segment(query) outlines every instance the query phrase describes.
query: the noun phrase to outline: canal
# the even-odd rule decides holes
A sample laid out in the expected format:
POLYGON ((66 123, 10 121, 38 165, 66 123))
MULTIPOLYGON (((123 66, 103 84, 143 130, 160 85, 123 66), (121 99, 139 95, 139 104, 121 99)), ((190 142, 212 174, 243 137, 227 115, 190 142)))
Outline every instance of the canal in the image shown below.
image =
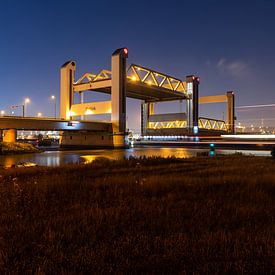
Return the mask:
MULTIPOLYGON (((199 149, 176 147, 135 147, 137 148, 123 149, 116 149, 112 150, 108 149, 96 150, 85 150, 63 151, 47 151, 40 153, 16 155, 4 155, 0 156, 0 166, 7 168, 18 164, 28 162, 35 163, 40 166, 58 166, 66 164, 89 163, 98 158, 106 158, 114 160, 132 157, 140 157, 144 156, 149 157, 153 156, 168 157, 187 158, 196 156, 199 152, 208 152, 208 149, 199 149)), ((266 156, 270 156, 270 151, 235 150, 224 150, 216 150, 216 154, 233 154, 238 152, 247 155, 266 156)))

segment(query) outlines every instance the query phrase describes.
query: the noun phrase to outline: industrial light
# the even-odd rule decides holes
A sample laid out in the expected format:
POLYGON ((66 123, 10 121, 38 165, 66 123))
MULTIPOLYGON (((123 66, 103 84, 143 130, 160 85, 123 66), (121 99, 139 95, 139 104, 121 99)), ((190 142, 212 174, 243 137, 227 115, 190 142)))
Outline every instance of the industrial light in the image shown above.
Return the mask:
POLYGON ((150 79, 148 82, 148 85, 152 85, 152 81, 150 79))
POLYGON ((137 77, 135 76, 133 76, 131 77, 132 81, 136 81, 137 79, 137 77))
POLYGON ((92 115, 93 113, 93 111, 89 108, 87 108, 85 112, 86 115, 92 115))
POLYGON ((41 117, 42 115, 41 111, 40 113, 39 111, 37 114, 37 117, 41 117))
POLYGON ((126 48, 124 48, 123 51, 125 55, 128 55, 128 49, 126 48))

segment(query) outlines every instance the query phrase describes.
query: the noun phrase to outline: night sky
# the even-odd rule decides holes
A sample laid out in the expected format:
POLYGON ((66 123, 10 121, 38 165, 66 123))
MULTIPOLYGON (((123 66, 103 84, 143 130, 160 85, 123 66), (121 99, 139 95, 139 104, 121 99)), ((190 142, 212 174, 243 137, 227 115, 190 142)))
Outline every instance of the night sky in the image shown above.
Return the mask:
MULTIPOLYGON (((21 104, 26 96, 32 100, 27 109, 27 115, 36 116, 37 112, 42 112, 44 116, 53 116, 54 109, 50 97, 53 93, 59 97, 59 67, 68 60, 75 60, 77 64, 77 77, 86 72, 99 72, 102 68, 111 69, 111 53, 117 48, 125 46, 129 48, 128 64, 135 63, 184 79, 187 74, 196 74, 201 78, 200 95, 209 95, 220 94, 233 89, 236 93, 236 106, 275 103, 275 1, 218 1, 213 0, 197 1, 72 1, 65 0, 26 1, 1 1, 0 13, 1 35, 0 51, 1 55, 0 71, 1 91, 0 109, 8 111, 10 105, 21 104)), ((269 123, 275 125, 275 108, 266 110, 258 109, 238 111, 237 116, 239 121, 247 124, 249 118, 266 118, 269 123)), ((138 129, 140 117, 140 100, 128 100, 128 124, 131 129, 138 129)), ((225 104, 205 105, 200 109, 200 115, 221 119, 225 104)), ((156 111, 161 112, 180 112, 180 104, 176 102, 167 104, 157 104, 156 111)), ((107 97, 89 92, 87 99, 102 100, 107 97)))

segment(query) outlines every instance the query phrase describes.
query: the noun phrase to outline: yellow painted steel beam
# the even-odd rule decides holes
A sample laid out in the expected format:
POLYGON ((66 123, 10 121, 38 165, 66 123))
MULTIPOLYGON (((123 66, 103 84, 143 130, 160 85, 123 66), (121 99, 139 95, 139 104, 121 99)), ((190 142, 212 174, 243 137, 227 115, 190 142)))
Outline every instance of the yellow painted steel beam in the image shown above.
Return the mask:
POLYGON ((73 87, 74 92, 78 92, 88 90, 94 90, 103 88, 107 88, 111 87, 111 79, 105 79, 107 80, 103 80, 92 82, 78 84, 74 84, 73 87))
POLYGON ((209 96, 199 97, 199 104, 217 103, 227 102, 227 96, 225 95, 217 95, 213 96, 209 96))
POLYGON ((71 107, 70 112, 70 116, 76 116, 89 115, 106 114, 110 114, 111 112, 111 101, 104 101, 102 102, 97 102, 78 104, 73 104, 71 107))

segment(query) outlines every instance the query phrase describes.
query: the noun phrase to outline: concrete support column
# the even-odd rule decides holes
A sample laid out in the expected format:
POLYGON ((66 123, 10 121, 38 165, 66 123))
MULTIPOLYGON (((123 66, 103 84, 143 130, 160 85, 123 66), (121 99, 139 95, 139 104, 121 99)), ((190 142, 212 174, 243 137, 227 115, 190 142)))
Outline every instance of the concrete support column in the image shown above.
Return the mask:
MULTIPOLYGON (((84 91, 80 91, 82 92, 79 92, 80 96, 80 103, 83 104, 84 102, 84 91)), ((81 115, 80 119, 83 120, 85 119, 85 116, 83 115, 81 115)))
POLYGON ((112 79, 111 96, 111 100, 112 110, 111 119, 113 127, 113 133, 114 147, 126 147, 125 137, 126 139, 126 59, 128 56, 128 49, 124 48, 116 50, 112 55, 112 79))
POLYGON ((71 106, 73 103, 74 97, 73 88, 74 78, 76 67, 76 63, 73 61, 68 61, 61 67, 60 76, 60 118, 63 119, 70 119, 71 116, 70 111, 71 106))
POLYGON ((149 116, 154 114, 154 104, 156 103, 150 102, 148 103, 142 103, 141 106, 141 135, 143 136, 147 135, 147 130, 149 122, 149 116))
POLYGON ((198 118, 199 114, 198 112, 199 108, 198 108, 199 88, 199 78, 192 75, 186 77, 187 89, 187 93, 189 97, 189 99, 187 99, 187 126, 189 129, 189 134, 193 133, 194 127, 199 125, 198 124, 198 118))
POLYGON ((226 93, 227 99, 227 120, 228 128, 230 133, 235 133, 235 96, 233 91, 230 91, 226 93))
POLYGON ((17 130, 15 129, 7 129, 9 130, 4 130, 3 133, 3 142, 16 142, 17 136, 17 130))

